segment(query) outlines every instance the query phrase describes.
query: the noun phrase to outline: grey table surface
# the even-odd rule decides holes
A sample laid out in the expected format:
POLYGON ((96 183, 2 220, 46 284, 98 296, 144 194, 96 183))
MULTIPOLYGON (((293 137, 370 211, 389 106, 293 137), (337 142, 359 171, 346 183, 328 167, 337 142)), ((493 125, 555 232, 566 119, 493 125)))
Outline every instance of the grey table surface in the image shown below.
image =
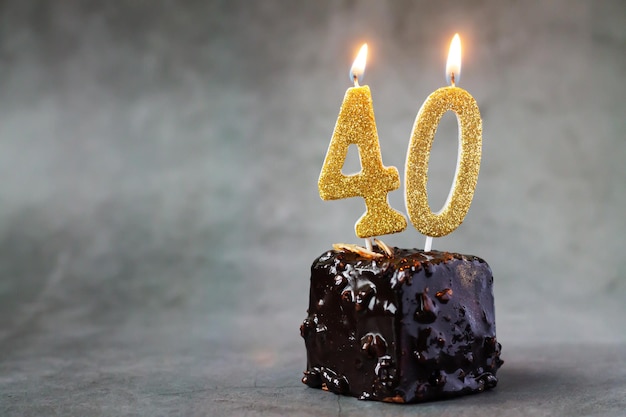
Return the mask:
MULTIPOLYGON (((626 138, 626 5, 621 1, 556 0, 551 2, 451 1, 217 1, 49 2, 6 0, 0 7, 0 416, 258 416, 402 416, 626 416, 626 138), (477 99, 484 120, 483 163, 472 207, 463 225, 450 236, 435 240, 434 248, 478 255, 487 260, 494 271, 498 337, 505 361, 495 390, 452 400, 405 406, 360 401, 305 387, 299 380, 305 367, 305 350, 298 329, 306 314, 310 263, 335 242, 357 243, 352 226, 364 208, 362 200, 320 201, 316 181, 348 81, 348 69, 359 44, 367 40, 371 48, 365 80, 372 90, 384 164, 398 167, 401 174, 413 119, 426 96, 445 83, 443 71, 449 41, 454 31, 461 34, 464 54, 461 84, 477 99)), ((446 115, 436 136, 429 172, 429 198, 434 208, 445 200, 456 158, 456 124, 446 115)), ((384 239, 389 245, 420 248, 424 239, 412 228, 384 239)), ((392 207, 404 211, 401 189, 389 194, 392 207)))

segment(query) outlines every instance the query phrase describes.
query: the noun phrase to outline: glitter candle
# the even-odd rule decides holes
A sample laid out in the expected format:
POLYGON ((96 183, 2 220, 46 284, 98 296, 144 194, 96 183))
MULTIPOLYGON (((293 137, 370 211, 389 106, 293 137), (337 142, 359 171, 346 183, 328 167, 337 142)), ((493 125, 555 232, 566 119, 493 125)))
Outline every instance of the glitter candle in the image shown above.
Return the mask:
MULTIPOLYGON (((357 222, 355 226, 356 235, 361 238, 366 238, 399 232, 406 228, 407 222, 405 216, 391 208, 386 195, 400 186, 398 170, 392 166, 387 168, 383 165, 373 108, 371 93, 368 86, 359 86, 359 79, 364 73, 367 45, 365 44, 361 49, 350 71, 351 79, 355 86, 347 89, 318 182, 320 196, 324 200, 340 199, 359 196, 365 199, 366 211, 357 222), (361 164, 361 171, 351 175, 344 175, 341 171, 351 144, 357 145, 361 164)), ((368 238, 366 245, 371 244, 368 238)))
POLYGON ((456 86, 460 76, 461 59, 460 37, 456 34, 451 43, 446 70, 446 75, 451 85, 437 90, 430 95, 423 104, 415 120, 407 155, 405 174, 405 202, 410 221, 418 231, 427 236, 425 251, 431 250, 432 237, 444 236, 455 230, 463 221, 470 207, 478 177, 481 156, 482 134, 482 123, 478 106, 474 98, 466 91, 456 86), (428 202, 427 188, 429 156, 433 140, 442 117, 448 110, 456 113, 459 129, 459 148, 455 178, 443 208, 435 213, 431 212, 428 202))

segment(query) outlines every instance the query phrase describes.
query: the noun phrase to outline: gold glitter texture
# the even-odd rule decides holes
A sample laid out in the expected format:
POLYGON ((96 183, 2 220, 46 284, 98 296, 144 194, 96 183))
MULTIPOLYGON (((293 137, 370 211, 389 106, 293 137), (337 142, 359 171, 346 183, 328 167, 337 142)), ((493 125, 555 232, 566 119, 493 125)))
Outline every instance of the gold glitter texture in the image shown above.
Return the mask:
POLYGON ((455 230, 464 220, 472 201, 479 173, 482 142, 482 123, 478 106, 474 98, 466 91, 457 87, 444 87, 437 90, 428 97, 422 106, 416 118, 408 151, 405 172, 405 201, 410 221, 418 231, 427 236, 436 237, 444 236, 455 230), (443 208, 435 214, 430 210, 427 193, 428 167, 432 143, 442 116, 449 110, 456 113, 459 126, 459 152, 454 183, 443 208))
POLYGON ((408 226, 404 215, 391 208, 387 199, 387 192, 400 188, 399 171, 394 167, 385 167, 382 161, 370 90, 368 86, 349 88, 346 92, 318 182, 320 197, 324 200, 340 199, 360 196, 365 199, 366 211, 356 223, 355 230, 357 237, 364 238, 399 232, 408 226), (361 172, 345 176, 341 171, 351 144, 357 145, 361 162, 361 172))

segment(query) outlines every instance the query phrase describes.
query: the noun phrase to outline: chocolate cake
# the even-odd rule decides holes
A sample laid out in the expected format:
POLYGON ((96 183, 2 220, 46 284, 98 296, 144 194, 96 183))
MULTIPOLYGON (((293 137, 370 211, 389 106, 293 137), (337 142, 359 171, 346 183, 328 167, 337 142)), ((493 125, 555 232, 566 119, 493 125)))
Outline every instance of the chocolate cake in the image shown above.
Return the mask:
POLYGON ((308 314, 301 327, 307 351, 307 369, 302 381, 309 386, 368 400, 405 403, 425 401, 478 392, 495 387, 497 383, 496 372, 503 362, 500 358, 501 346, 496 339, 492 273, 487 263, 478 257, 438 251, 425 252, 415 249, 383 248, 376 246, 372 255, 344 250, 330 250, 315 260, 311 268, 310 300, 308 314))

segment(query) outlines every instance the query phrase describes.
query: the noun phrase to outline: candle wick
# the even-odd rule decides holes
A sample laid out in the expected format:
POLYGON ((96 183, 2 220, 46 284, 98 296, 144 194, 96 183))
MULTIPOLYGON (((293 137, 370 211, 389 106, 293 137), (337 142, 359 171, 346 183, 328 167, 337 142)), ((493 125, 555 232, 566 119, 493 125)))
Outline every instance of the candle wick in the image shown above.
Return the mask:
POLYGON ((354 86, 355 87, 359 87, 358 76, 356 74, 353 76, 354 86))
POLYGON ((450 77, 450 82, 452 87, 455 87, 455 76, 454 72, 451 72, 450 77))

